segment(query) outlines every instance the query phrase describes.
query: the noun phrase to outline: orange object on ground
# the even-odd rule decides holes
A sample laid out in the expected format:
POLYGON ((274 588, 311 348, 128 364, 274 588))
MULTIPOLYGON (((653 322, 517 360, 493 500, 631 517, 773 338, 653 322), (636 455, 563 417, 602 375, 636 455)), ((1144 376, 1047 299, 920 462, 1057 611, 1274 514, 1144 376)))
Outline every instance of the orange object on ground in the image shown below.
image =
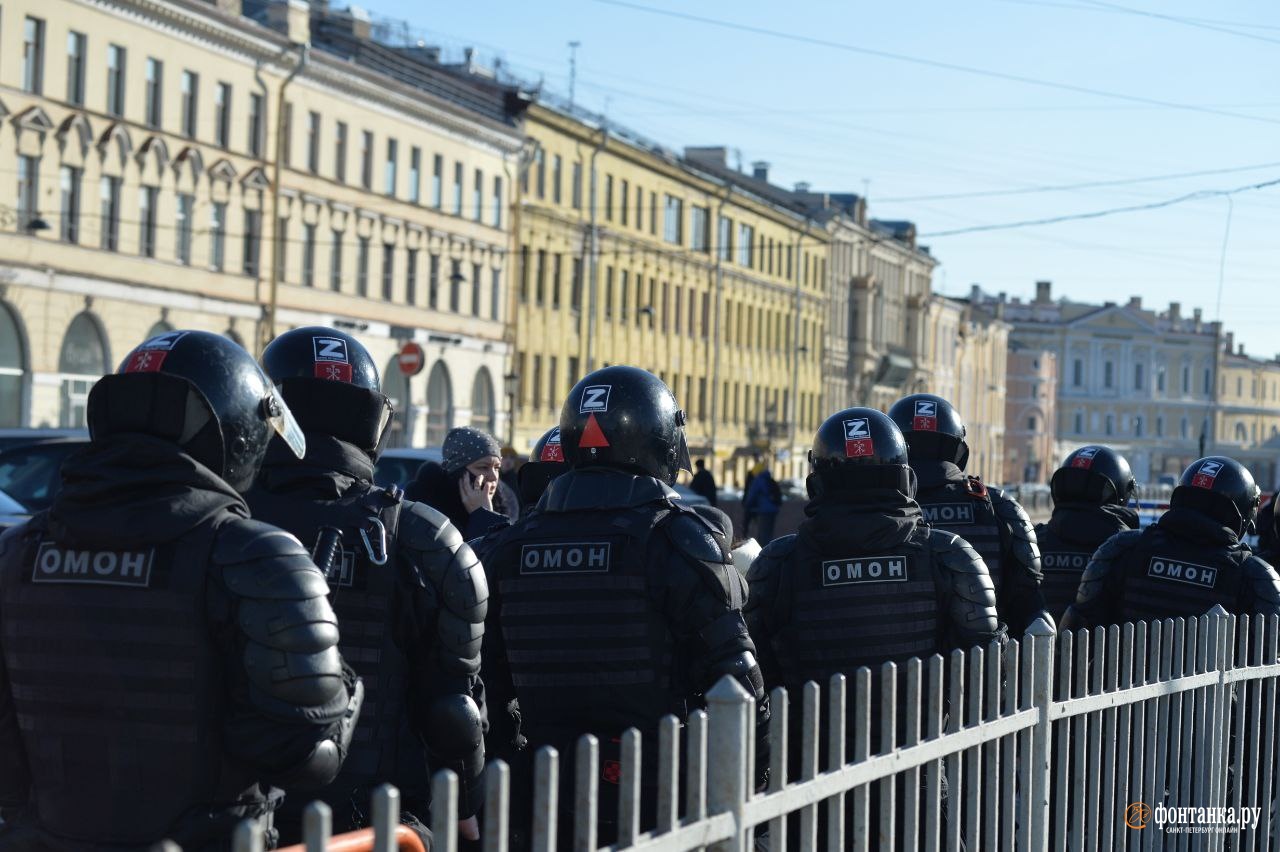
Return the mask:
MULTIPOLYGON (((374 847, 374 828, 365 828, 355 831, 333 836, 327 847, 327 852, 370 852, 374 847)), ((421 840, 415 832, 403 825, 397 825, 394 838, 399 852, 426 852, 421 840)), ((281 848, 276 852, 305 852, 305 845, 299 844, 281 848)))

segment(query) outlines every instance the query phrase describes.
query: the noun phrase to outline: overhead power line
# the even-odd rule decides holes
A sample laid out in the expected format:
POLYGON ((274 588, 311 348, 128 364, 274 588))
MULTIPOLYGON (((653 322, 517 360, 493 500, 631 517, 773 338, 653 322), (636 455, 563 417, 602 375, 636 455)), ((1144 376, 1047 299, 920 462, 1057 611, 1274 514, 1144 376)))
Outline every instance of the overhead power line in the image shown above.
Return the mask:
POLYGON ((1029 85, 1181 110, 1270 124, 1280 124, 1280 119, 1259 116, 1202 106, 1103 90, 1089 87, 936 60, 788 32, 702 16, 690 13, 652 7, 622 0, 594 0, 598 3, 732 30, 760 35, 852 53, 1029 85))
POLYGON ((1280 185, 1280 177, 1271 180, 1226 190, 1202 190, 1158 202, 1043 218, 1003 223, 986 224, 920 234, 920 238, 935 238, 974 233, 1056 224, 1064 222, 1099 218, 1126 213, 1153 210, 1172 206, 1190 201, 1216 197, 1227 197, 1244 192, 1257 190, 1280 185))
POLYGON ((1236 36, 1273 44, 1280 44, 1280 39, 1255 34, 1199 20, 1125 6, 1101 0, 1079 0, 1099 9, 1111 10, 1137 16, 1146 17, 1197 28, 1236 36))
POLYGON ((1184 172, 1134 178, 1118 179, 1006 189, 939 194, 877 198, 878 203, 896 203, 1008 196, 1120 186, 1196 177, 1226 174, 1280 167, 1280 161, 1260 164, 1218 169, 1184 172))

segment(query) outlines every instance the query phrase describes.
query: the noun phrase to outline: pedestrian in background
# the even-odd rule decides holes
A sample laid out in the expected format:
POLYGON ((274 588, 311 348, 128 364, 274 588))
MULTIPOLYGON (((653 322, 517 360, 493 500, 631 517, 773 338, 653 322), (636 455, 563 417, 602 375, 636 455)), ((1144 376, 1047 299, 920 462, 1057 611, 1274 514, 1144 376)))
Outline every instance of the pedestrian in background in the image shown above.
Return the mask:
POLYGON ((498 491, 501 446, 494 438, 481 430, 470 427, 456 427, 447 434, 442 447, 443 463, 427 462, 421 466, 414 481, 406 489, 405 499, 425 503, 447 515, 456 528, 462 531, 464 540, 470 541, 485 535, 493 526, 506 522, 508 517, 500 499, 495 501, 498 491))
POLYGON ((744 508, 757 522, 757 531, 755 537, 763 547, 773 540, 777 516, 780 510, 782 500, 781 489, 768 468, 763 466, 753 479, 744 501, 744 508))
POLYGON ((741 534, 744 539, 750 536, 750 526, 752 518, 751 512, 747 507, 747 496, 749 493, 754 479, 761 465, 758 462, 748 469, 743 479, 741 493, 743 520, 741 534))
POLYGON ((717 506, 717 489, 714 477, 707 468, 703 459, 699 459, 695 462, 696 470, 691 482, 691 490, 707 499, 711 506, 717 506))

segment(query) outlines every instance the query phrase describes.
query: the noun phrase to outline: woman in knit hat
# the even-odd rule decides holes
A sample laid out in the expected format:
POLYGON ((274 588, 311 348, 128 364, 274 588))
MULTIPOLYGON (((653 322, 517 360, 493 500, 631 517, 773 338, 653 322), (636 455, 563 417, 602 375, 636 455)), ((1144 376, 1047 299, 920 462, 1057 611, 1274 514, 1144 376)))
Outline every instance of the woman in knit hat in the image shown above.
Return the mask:
POLYGON ((507 522, 507 516, 495 510, 495 495, 498 489, 501 446, 494 438, 481 430, 470 427, 455 427, 447 434, 442 447, 443 463, 427 462, 421 466, 414 481, 406 490, 406 498, 424 503, 444 513, 468 541, 484 536, 493 526, 507 522))

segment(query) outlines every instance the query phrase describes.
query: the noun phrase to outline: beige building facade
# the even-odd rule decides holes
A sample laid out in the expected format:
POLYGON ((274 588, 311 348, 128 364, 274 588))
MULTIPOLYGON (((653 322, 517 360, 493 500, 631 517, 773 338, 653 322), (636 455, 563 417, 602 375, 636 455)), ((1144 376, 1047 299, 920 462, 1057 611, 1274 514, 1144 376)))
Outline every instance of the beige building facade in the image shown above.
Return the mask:
POLYGON ((514 446, 523 452, 558 419, 561 404, 571 386, 591 369, 625 363, 652 371, 670 386, 689 416, 688 438, 694 457, 704 456, 720 480, 737 481, 757 457, 774 462, 775 474, 803 476, 804 450, 823 415, 821 369, 827 310, 827 233, 825 227, 803 213, 785 191, 726 167, 724 148, 688 149, 682 154, 668 151, 595 117, 542 102, 528 110, 525 127, 532 151, 520 182, 518 278, 512 295, 518 383, 514 446))
POLYGON ((1275 491, 1280 484, 1280 357, 1266 360, 1245 354, 1243 345, 1233 348, 1232 334, 1227 333, 1220 358, 1219 393, 1216 409, 1217 427, 1216 451, 1237 459, 1249 467, 1260 487, 1265 491, 1275 491))
POLYGON ((397 404, 394 443, 435 443, 452 424, 475 423, 500 434, 505 426, 498 396, 510 353, 505 333, 512 189, 521 141, 508 93, 444 73, 396 64, 397 56, 368 41, 361 18, 347 13, 309 15, 305 4, 287 4, 276 28, 250 21, 231 3, 55 0, 4 4, 0 35, 0 171, 16 177, 0 197, 0 425, 82 425, 88 387, 155 330, 192 327, 226 334, 256 353, 266 337, 273 276, 278 296, 276 331, 311 324, 338 325, 362 339, 383 368, 384 388, 397 404), (423 347, 425 369, 410 378, 396 370, 397 352, 410 340, 423 347), (280 193, 271 192, 277 149, 282 153, 280 193))
POLYGON ((1061 462, 1056 441, 1058 368, 1056 355, 1052 351, 1031 349, 1014 341, 1009 344, 1006 407, 1005 444, 1003 482, 1010 484, 1029 482, 1046 484, 1061 462))

